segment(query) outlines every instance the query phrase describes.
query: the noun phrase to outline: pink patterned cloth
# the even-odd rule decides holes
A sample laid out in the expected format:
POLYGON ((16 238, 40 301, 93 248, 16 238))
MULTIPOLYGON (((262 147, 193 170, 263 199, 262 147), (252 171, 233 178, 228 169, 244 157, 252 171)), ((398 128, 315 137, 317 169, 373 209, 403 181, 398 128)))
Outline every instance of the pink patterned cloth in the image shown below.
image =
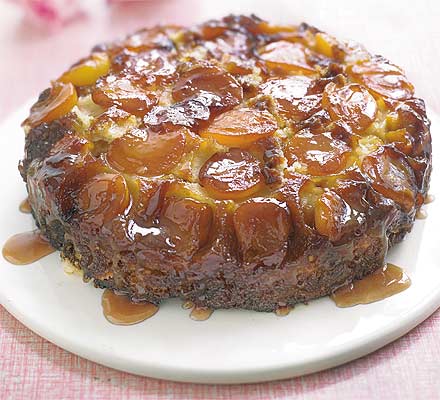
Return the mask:
MULTIPOLYGON (((304 20, 330 31, 338 37, 347 37, 359 40, 372 50, 385 55, 406 69, 418 92, 436 112, 440 112, 440 97, 438 89, 432 82, 438 81, 438 66, 440 62, 440 41, 426 39, 438 37, 437 1, 414 2, 409 0, 400 0, 398 18, 394 3, 377 0, 353 3, 349 0, 338 0, 337 6, 324 0, 296 2, 289 0, 241 0, 212 2, 205 0, 151 0, 141 2, 117 1, 103 7, 87 18, 78 19, 58 30, 53 34, 24 22, 16 7, 11 2, 3 3, 0 15, 0 119, 4 118, 31 97, 35 98, 42 89, 72 63, 84 55, 94 44, 121 36, 139 27, 160 23, 188 24, 232 12, 255 13, 272 20, 297 23, 304 20), (412 51, 406 52, 396 46, 396 42, 412 51)), ((340 367, 305 377, 270 383, 228 386, 183 384, 140 377, 106 368, 73 355, 35 335, 0 307, 0 400, 41 399, 162 399, 172 400, 183 399, 207 400, 222 399, 354 399, 359 400, 384 399, 421 399, 428 400, 440 398, 440 311, 401 339, 368 356, 340 367)))
POLYGON ((430 400, 439 399, 440 380, 440 311, 401 339, 366 357, 337 368, 299 378, 268 383, 241 385, 202 385, 178 383, 140 377, 104 367, 69 353, 39 337, 26 328, 0 307, 0 400, 25 400, 34 399, 57 400, 63 399, 112 400, 134 399, 199 400, 253 399, 257 400, 276 399, 320 399, 391 400, 419 399, 430 400))

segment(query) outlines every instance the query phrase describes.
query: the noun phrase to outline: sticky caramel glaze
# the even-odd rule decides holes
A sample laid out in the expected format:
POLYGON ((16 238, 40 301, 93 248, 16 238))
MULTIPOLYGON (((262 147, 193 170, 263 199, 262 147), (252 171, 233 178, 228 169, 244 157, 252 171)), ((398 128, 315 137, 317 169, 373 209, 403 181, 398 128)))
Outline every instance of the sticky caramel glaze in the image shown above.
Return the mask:
POLYGON ((435 196, 431 194, 428 194, 425 199, 424 202, 424 204, 428 204, 433 202, 435 200, 435 196))
POLYGON ((37 230, 26 232, 14 235, 7 240, 3 247, 2 253, 4 258, 12 264, 23 265, 32 263, 49 254, 53 253, 55 250, 43 235, 37 230))
POLYGON ((420 208, 416 213, 415 216, 416 219, 426 219, 428 215, 426 211, 427 210, 424 210, 420 208))
POLYGON ((31 213, 31 207, 28 198, 26 198, 21 202, 19 206, 19 210, 20 212, 28 214, 31 213))
POLYGON ((411 285, 411 280, 400 267, 388 262, 385 267, 360 280, 356 281, 337 290, 330 296, 338 307, 349 307, 360 304, 368 304, 374 302, 379 301, 405 290, 411 285))
POLYGON ((113 324, 120 325, 132 325, 143 321, 153 316, 158 310, 158 306, 151 303, 133 303, 125 296, 116 294, 107 288, 103 293, 102 298, 102 303, 103 313, 106 319, 113 324))
POLYGON ((192 310, 190 314, 190 318, 196 321, 203 321, 207 320, 210 317, 213 312, 213 310, 209 308, 205 307, 199 307, 195 306, 192 310))

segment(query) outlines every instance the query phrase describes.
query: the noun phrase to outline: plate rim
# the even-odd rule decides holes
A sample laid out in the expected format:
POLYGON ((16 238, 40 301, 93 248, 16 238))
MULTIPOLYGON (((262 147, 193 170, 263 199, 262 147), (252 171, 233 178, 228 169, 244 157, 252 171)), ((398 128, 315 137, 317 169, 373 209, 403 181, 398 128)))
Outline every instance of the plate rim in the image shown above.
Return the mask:
MULTIPOLYGON (((0 289, 0 302, 4 308, 27 328, 51 343, 63 349, 79 356, 110 368, 157 379, 164 379, 179 382, 186 382, 206 384, 231 384, 265 382, 290 378, 301 376, 331 368, 362 357, 379 349, 398 339, 424 321, 440 307, 440 284, 437 290, 433 290, 413 307, 402 313, 399 322, 391 321, 380 331, 376 331, 365 342, 365 337, 355 338, 348 343, 341 343, 324 352, 303 358, 301 364, 295 364, 290 360, 283 360, 275 367, 266 368, 262 365, 257 365, 251 369, 242 370, 228 369, 211 369, 207 371, 200 368, 184 368, 180 366, 149 364, 147 359, 142 365, 137 362, 127 366, 126 361, 115 353, 103 354, 103 352, 74 341, 69 337, 58 334, 56 330, 50 331, 36 318, 31 315, 23 313, 0 289)), ((8 125, 22 115, 32 102, 28 101, 0 122, 0 126, 8 125)), ((428 107, 427 111, 430 118, 440 122, 440 116, 428 107)))

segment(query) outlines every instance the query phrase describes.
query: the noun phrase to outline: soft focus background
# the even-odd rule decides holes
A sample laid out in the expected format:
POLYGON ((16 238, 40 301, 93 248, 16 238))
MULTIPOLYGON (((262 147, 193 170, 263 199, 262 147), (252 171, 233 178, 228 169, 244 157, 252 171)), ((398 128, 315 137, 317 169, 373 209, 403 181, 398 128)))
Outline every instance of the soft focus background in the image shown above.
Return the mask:
MULTIPOLYGON (((230 13, 252 13, 275 22, 296 24, 305 21, 340 38, 349 38, 363 43, 371 52, 382 54, 405 69, 409 78, 415 85, 417 95, 424 99, 433 112, 440 113, 440 81, 438 77, 440 60, 440 1, 387 1, 263 0, 152 0, 148 1, 88 0, 0 0, 0 121, 30 98, 34 98, 68 66, 87 53, 94 44, 114 39, 141 27, 161 23, 191 24, 230 13)), ((248 385, 218 386, 183 384, 154 380, 115 371, 87 361, 64 351, 32 333, 0 307, 0 399, 121 399, 132 398, 155 399, 307 399, 440 399, 440 311, 436 313, 408 335, 371 355, 338 368, 305 377, 278 382, 248 385)))

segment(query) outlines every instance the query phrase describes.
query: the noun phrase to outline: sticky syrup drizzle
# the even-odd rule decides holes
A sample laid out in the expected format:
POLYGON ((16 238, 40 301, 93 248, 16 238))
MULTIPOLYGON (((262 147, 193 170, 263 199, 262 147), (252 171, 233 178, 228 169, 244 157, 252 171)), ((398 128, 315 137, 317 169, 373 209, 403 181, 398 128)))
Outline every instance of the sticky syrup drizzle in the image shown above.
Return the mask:
POLYGON ((104 316, 110 323, 118 325, 132 325, 143 321, 153 316, 158 310, 158 306, 151 303, 137 303, 131 302, 129 298, 125 296, 116 294, 107 288, 103 293, 101 302, 104 316))
POLYGON ((28 198, 26 198, 21 202, 19 206, 19 210, 20 212, 28 214, 31 213, 31 207, 28 198))
POLYGON ((2 251, 3 257, 12 264, 23 265, 32 263, 45 256, 54 252, 55 250, 43 235, 37 230, 17 234, 9 238, 4 245, 2 251))
POLYGON ((360 304, 366 304, 378 301, 384 299, 407 289, 411 284, 411 280, 401 268, 388 262, 385 267, 360 280, 356 281, 337 290, 330 296, 338 307, 349 307, 360 304))

